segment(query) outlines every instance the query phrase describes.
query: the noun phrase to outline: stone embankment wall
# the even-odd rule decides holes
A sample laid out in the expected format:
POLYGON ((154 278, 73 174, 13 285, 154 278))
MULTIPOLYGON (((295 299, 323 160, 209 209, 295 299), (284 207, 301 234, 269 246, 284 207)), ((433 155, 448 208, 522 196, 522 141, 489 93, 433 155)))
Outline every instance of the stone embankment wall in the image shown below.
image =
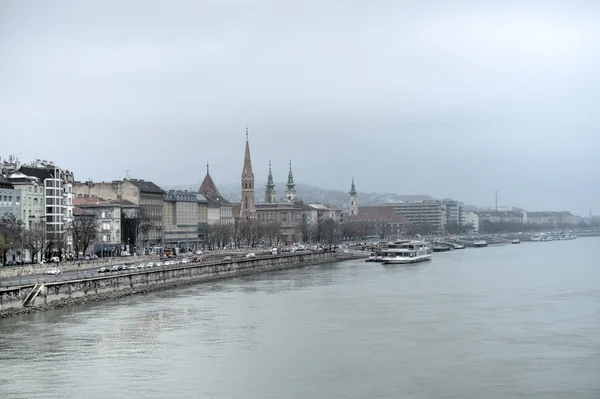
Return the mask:
POLYGON ((184 285, 269 271, 280 270, 334 261, 346 260, 360 257, 360 255, 328 253, 307 253, 295 255, 272 256, 215 264, 192 263, 178 266, 169 269, 151 270, 145 270, 128 274, 106 276, 102 275, 90 278, 48 283, 44 285, 36 299, 27 307, 23 307, 23 302, 29 293, 34 289, 35 284, 15 287, 0 288, 0 318, 8 316, 59 307, 74 305, 87 302, 110 299, 184 285))

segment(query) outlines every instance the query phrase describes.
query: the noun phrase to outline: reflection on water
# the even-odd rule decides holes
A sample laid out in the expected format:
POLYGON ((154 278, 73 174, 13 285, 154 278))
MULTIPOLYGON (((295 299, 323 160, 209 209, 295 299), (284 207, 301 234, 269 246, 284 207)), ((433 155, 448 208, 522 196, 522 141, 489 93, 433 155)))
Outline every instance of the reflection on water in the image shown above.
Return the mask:
POLYGON ((503 398, 524 396, 538 398, 600 398, 600 270, 597 266, 599 239, 591 239, 475 249, 436 254, 432 262, 408 266, 391 266, 353 261, 246 277, 111 301, 0 320, 0 398, 104 398, 108 397, 167 398, 397 398, 503 398), (567 265, 559 261, 565 250, 574 255, 567 265))

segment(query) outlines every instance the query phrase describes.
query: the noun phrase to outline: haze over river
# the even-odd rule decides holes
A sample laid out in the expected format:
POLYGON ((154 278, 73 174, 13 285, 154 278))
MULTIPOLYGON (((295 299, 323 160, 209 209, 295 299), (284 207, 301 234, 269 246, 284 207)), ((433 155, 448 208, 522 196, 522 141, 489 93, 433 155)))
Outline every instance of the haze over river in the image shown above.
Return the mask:
POLYGON ((0 320, 0 398, 410 398, 503 399, 520 397, 554 399, 600 399, 600 238, 581 238, 571 241, 532 243, 435 253, 431 262, 408 266, 349 261, 223 281, 145 295, 0 320))

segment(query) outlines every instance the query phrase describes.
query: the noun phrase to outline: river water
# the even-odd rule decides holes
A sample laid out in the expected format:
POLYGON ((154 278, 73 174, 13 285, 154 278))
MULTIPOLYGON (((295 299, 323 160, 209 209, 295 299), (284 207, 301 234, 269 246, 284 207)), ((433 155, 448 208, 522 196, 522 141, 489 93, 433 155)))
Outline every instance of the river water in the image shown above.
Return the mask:
POLYGON ((582 238, 571 241, 531 243, 436 253, 432 262, 406 266, 349 261, 217 282, 112 301, 0 320, 0 398, 410 398, 503 399, 520 397, 554 399, 600 399, 600 238, 582 238))

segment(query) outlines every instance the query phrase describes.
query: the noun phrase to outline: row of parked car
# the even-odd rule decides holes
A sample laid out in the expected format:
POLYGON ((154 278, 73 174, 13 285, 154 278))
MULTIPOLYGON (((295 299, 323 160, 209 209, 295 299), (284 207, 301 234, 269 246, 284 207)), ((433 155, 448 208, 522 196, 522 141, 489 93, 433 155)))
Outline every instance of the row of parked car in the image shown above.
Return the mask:
POLYGON ((182 259, 177 259, 169 260, 162 262, 162 261, 143 263, 135 264, 131 264, 115 265, 111 267, 103 267, 96 272, 101 273, 106 273, 124 271, 132 271, 136 270, 152 268, 156 267, 173 266, 181 264, 185 264, 190 263, 190 260, 186 258, 182 259))

